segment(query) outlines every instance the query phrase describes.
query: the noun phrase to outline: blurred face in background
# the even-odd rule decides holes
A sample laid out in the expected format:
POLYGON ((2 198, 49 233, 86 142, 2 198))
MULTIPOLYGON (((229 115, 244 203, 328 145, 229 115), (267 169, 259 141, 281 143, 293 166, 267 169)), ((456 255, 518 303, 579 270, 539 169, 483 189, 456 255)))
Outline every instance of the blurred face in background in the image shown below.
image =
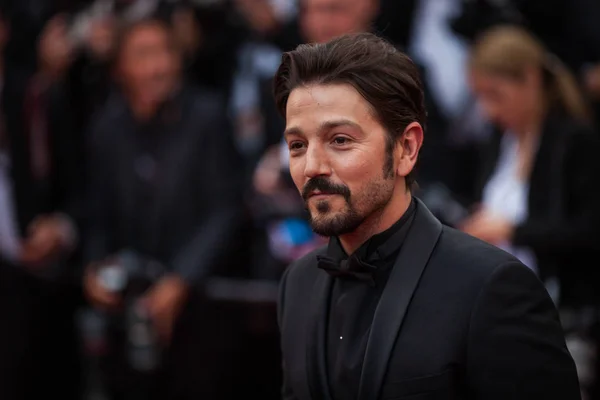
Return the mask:
POLYGON ((321 43, 326 42, 336 37, 346 34, 366 31, 370 29, 371 24, 378 12, 378 1, 374 0, 301 0, 301 7, 300 22, 302 32, 306 41, 313 43, 321 43))
POLYGON ((160 103, 168 99, 176 88, 179 80, 180 68, 180 59, 172 39, 170 31, 164 26, 157 22, 149 22, 134 27, 123 39, 118 56, 118 77, 128 95, 135 101, 145 103, 160 103))
POLYGON ((538 73, 532 70, 524 72, 522 76, 516 77, 495 74, 483 71, 472 70, 470 78, 470 84, 473 92, 487 117, 492 121, 505 129, 520 131, 522 127, 526 126, 533 116, 539 113, 542 100, 542 90, 538 73))
POLYGON ((74 49, 73 44, 69 38, 67 21, 63 15, 57 15, 48 21, 44 27, 39 38, 37 52, 38 60, 41 71, 48 77, 55 79, 66 74, 74 58, 74 49))

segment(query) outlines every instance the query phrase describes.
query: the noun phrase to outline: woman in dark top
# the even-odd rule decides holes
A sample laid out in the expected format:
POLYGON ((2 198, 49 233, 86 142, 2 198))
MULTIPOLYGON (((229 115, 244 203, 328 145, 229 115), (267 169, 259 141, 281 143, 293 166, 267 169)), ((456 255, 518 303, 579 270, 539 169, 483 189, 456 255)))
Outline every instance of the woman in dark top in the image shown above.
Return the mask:
POLYGON ((475 211, 461 226, 464 231, 507 250, 537 272, 559 304, 578 307, 597 303, 596 287, 600 281, 600 207, 600 143, 589 122, 589 112, 572 75, 560 61, 548 53, 540 42, 525 31, 515 27, 497 27, 485 33, 475 44, 471 54, 470 73, 472 88, 486 115, 499 128, 482 153, 475 211))

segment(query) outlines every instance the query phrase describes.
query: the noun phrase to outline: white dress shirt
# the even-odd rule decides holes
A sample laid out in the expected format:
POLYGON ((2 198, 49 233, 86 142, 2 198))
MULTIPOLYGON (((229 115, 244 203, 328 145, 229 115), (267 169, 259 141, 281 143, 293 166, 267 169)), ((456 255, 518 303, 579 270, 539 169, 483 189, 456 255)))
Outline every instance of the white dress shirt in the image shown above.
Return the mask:
MULTIPOLYGON (((518 164, 517 155, 518 144, 516 136, 506 131, 502 138, 500 154, 494 173, 486 185, 483 192, 483 205, 486 210, 508 220, 516 226, 526 220, 528 212, 529 183, 518 176, 518 164)), ((529 248, 517 247, 509 243, 502 243, 499 247, 510 253, 531 269, 537 272, 537 262, 534 254, 529 248)))

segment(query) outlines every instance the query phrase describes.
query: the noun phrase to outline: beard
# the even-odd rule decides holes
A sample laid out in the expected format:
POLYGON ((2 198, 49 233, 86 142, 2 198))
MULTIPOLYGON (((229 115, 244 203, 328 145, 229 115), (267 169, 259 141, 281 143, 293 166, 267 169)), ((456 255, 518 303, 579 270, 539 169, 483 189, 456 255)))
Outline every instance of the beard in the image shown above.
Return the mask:
POLYGON ((309 222, 313 231, 318 235, 327 237, 338 236, 355 231, 364 221, 365 217, 359 213, 350 203, 346 202, 344 210, 332 214, 331 207, 328 201, 324 200, 318 202, 316 206, 317 210, 317 214, 310 213, 309 222))
POLYGON ((323 177, 317 177, 310 180, 303 190, 302 196, 310 215, 309 220, 312 230, 318 235, 327 237, 338 236, 353 232, 359 228, 367 219, 385 208, 392 198, 394 187, 394 178, 384 171, 384 177, 369 182, 361 189, 360 193, 353 194, 347 186, 333 183, 323 177), (324 194, 332 194, 341 195, 344 200, 344 206, 339 210, 332 210, 332 205, 329 200, 319 200, 313 210, 308 206, 309 195, 312 190, 317 190, 324 194))

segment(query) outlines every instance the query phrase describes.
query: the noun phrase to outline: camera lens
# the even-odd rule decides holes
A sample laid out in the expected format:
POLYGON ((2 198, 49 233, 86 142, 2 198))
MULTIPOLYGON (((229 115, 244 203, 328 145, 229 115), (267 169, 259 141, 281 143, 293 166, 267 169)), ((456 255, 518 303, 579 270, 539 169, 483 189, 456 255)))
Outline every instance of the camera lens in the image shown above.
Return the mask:
POLYGON ((124 290, 126 286, 127 282, 127 275, 125 269, 118 265, 110 265, 101 268, 98 272, 98 277, 102 286, 107 290, 113 292, 120 292, 124 290))

